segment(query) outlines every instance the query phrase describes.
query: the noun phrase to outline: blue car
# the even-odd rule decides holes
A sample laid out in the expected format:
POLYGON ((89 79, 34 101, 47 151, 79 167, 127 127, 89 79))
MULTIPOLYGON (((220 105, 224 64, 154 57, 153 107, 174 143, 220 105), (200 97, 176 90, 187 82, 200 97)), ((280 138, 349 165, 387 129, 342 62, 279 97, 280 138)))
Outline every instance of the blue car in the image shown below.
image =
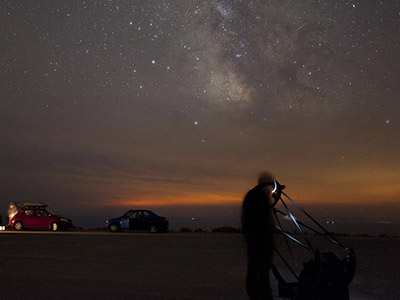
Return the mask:
POLYGON ((125 214, 120 217, 110 219, 106 220, 105 224, 107 229, 113 232, 123 231, 124 229, 137 230, 141 230, 148 231, 152 233, 161 232, 168 232, 169 222, 166 217, 159 216, 155 213, 149 210, 128 210, 125 214))

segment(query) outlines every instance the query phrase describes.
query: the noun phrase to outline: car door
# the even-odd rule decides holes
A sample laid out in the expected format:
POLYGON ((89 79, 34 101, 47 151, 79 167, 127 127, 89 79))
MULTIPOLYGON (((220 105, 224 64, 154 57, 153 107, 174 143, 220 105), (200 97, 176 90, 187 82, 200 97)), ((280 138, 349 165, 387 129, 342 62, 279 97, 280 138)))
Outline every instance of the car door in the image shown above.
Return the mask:
POLYGON ((21 216, 21 221, 22 221, 25 228, 32 228, 35 222, 34 221, 34 215, 35 213, 33 209, 25 209, 25 210, 21 216))
POLYGON ((45 215, 45 211, 36 209, 34 214, 30 216, 31 222, 31 228, 48 228, 49 226, 48 218, 45 215))
POLYGON ((139 212, 137 211, 132 211, 129 215, 129 229, 135 230, 133 229, 138 229, 137 226, 137 217, 139 212))
POLYGON ((141 211, 138 215, 136 222, 138 230, 148 230, 151 224, 151 219, 150 215, 148 211, 141 211))

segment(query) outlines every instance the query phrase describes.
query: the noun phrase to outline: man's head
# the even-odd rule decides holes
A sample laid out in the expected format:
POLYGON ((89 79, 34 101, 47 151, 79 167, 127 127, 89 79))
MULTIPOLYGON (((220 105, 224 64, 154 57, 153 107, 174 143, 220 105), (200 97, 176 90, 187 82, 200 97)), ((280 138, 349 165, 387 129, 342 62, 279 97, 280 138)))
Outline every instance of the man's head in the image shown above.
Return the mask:
POLYGON ((258 177, 258 184, 266 183, 274 181, 274 177, 268 172, 264 171, 260 173, 258 177))

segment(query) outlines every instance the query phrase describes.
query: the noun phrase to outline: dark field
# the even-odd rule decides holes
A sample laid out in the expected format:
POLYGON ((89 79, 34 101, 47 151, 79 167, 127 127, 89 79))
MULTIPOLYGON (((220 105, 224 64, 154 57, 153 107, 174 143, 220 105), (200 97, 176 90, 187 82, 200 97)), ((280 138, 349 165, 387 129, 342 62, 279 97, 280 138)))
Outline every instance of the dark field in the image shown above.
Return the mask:
MULTIPOLYGON (((240 299, 247 299, 244 289, 246 266, 245 246, 241 234, 219 234, 215 233, 199 234, 166 234, 124 233, 120 234, 67 232, 63 233, 33 232, 1 232, 0 237, 1 262, 0 267, 0 299, 240 299)), ((400 240, 390 238, 352 237, 341 240, 346 244, 354 247, 357 255, 357 268, 356 275, 350 286, 350 299, 400 299, 400 240)), ((276 283, 273 278, 272 285, 276 292, 276 283)), ((283 246, 278 241, 278 248, 283 246)))

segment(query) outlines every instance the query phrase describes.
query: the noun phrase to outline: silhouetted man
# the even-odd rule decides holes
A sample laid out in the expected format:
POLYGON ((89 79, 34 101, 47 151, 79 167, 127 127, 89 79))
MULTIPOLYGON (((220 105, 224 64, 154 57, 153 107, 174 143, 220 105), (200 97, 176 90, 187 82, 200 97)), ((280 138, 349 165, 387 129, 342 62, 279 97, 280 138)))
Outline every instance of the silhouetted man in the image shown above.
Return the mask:
POLYGON ((272 262, 274 249, 273 230, 272 223, 273 225, 272 203, 273 203, 271 195, 273 182, 273 177, 267 173, 261 173, 258 179, 258 185, 251 189, 244 198, 242 210, 242 229, 247 244, 248 266, 246 280, 246 290, 248 295, 251 300, 258 300, 273 299, 272 292, 269 280, 270 267, 272 262))

